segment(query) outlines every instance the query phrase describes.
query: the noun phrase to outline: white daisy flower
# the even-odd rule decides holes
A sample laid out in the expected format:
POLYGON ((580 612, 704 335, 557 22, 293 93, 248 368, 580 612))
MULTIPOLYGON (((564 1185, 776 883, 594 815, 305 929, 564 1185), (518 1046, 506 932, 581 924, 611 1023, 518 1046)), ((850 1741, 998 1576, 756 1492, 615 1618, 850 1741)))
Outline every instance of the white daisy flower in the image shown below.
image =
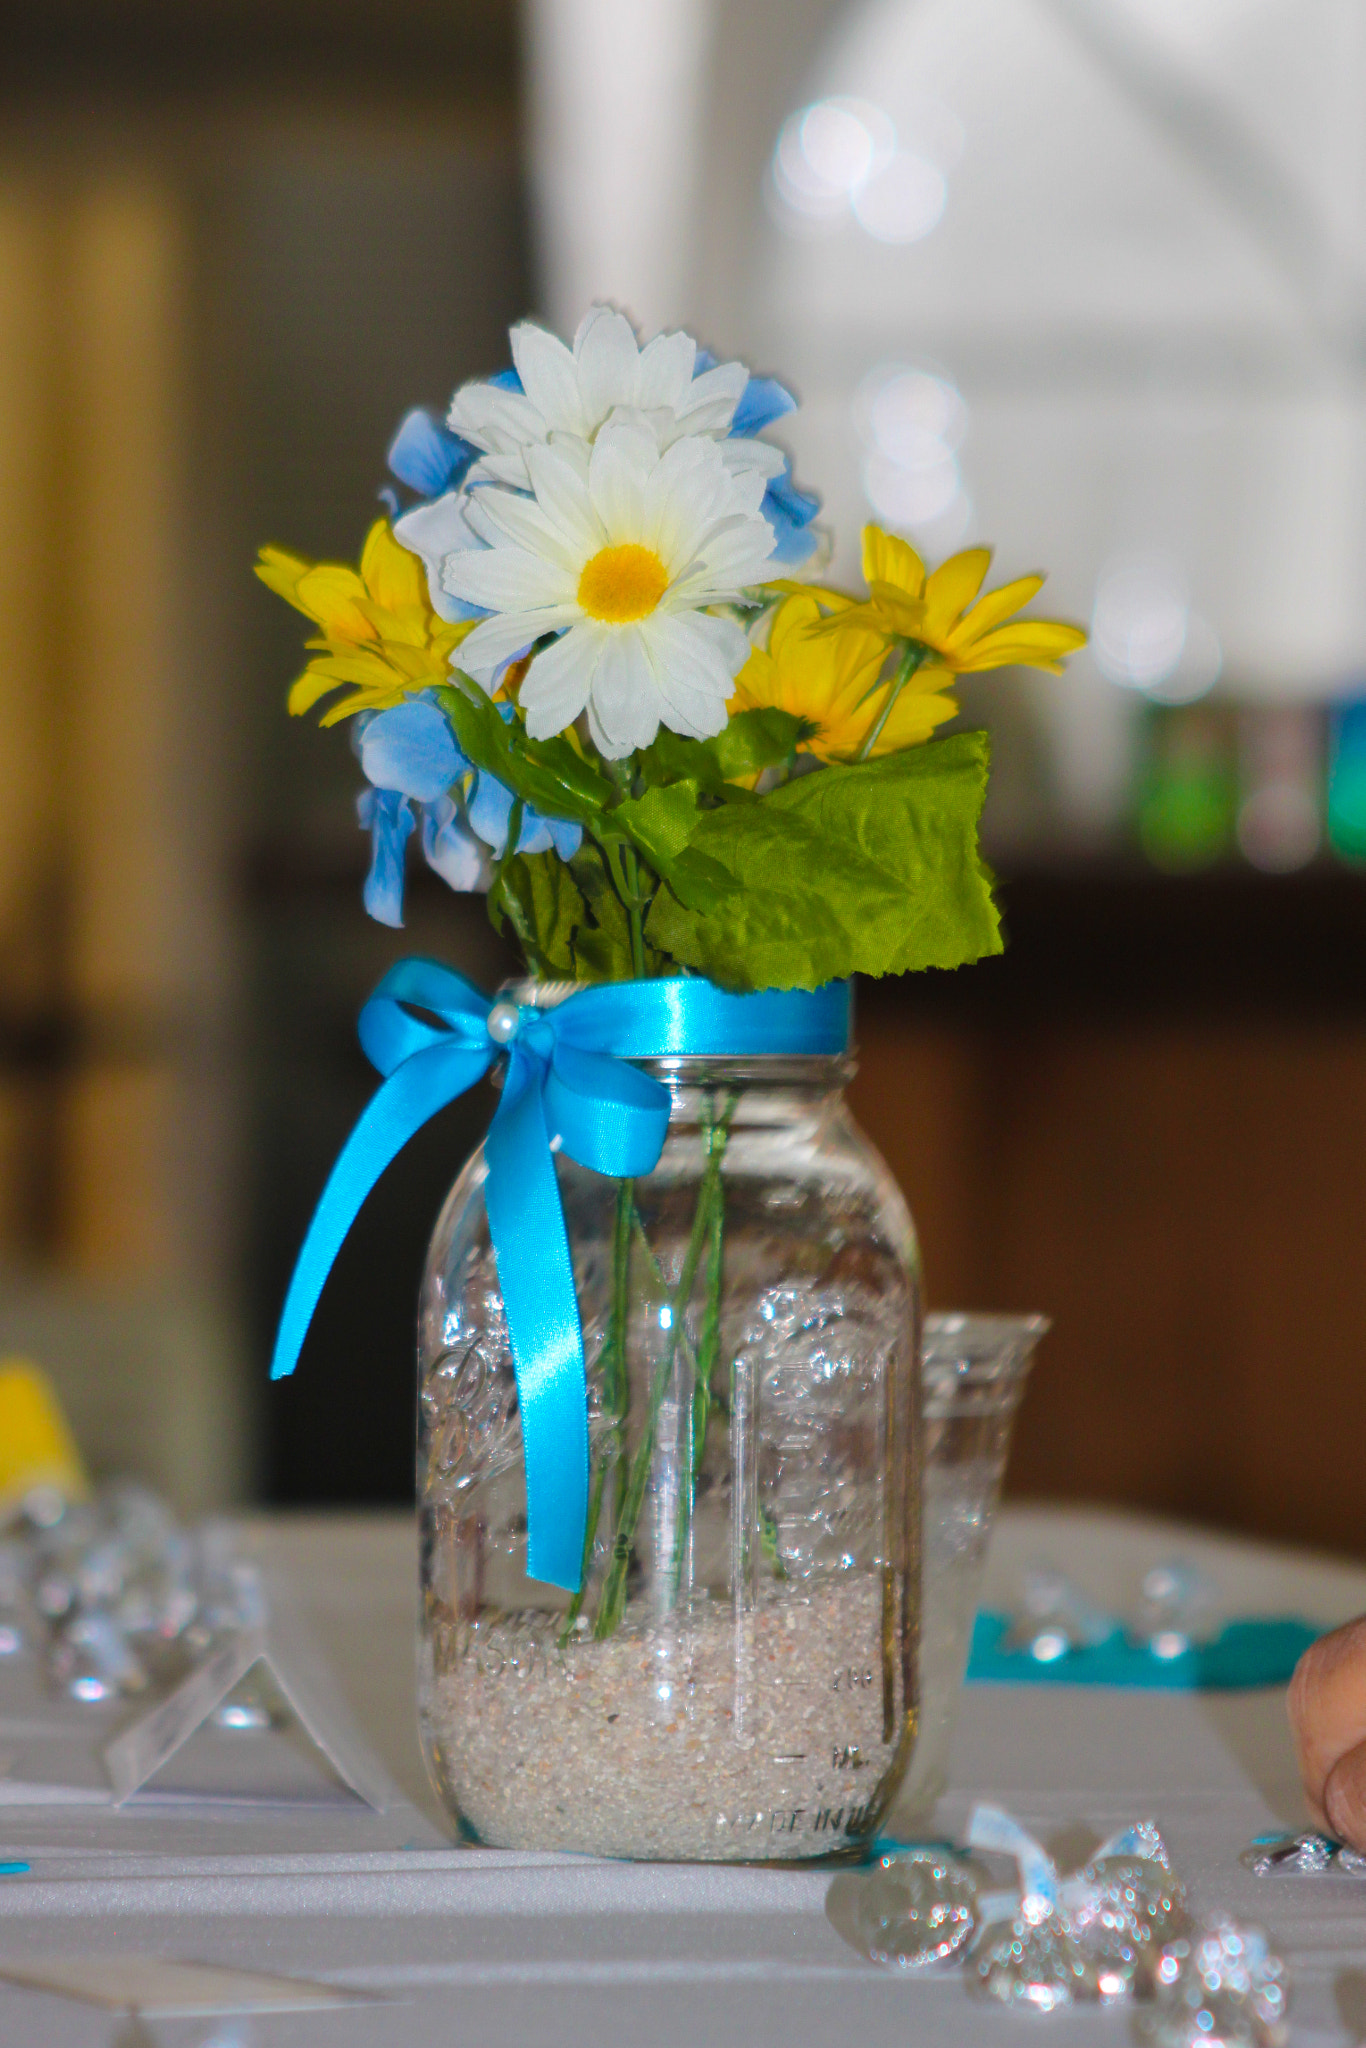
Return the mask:
POLYGON ((697 344, 686 333, 659 334, 641 349, 629 320, 608 306, 597 305, 584 317, 571 348, 534 323, 521 323, 510 330, 511 353, 523 388, 519 393, 491 383, 469 382, 455 395, 448 418, 451 429, 485 453, 469 472, 468 483, 492 481, 530 489, 526 450, 562 433, 591 443, 606 423, 627 414, 645 415, 661 450, 683 436, 705 435, 721 444, 723 462, 732 471, 755 470, 770 479, 785 467, 780 450, 756 438, 729 435, 735 411, 749 381, 749 370, 740 362, 720 363, 696 375, 697 344))
POLYGON ((606 757, 621 758, 652 741, 661 723, 684 736, 707 737, 724 729, 734 677, 750 650, 746 636, 734 620, 707 612, 762 578, 774 545, 773 529, 758 513, 765 482, 761 472, 728 470, 715 440, 690 434, 663 448, 639 417, 602 425, 593 444, 558 433, 552 443, 529 442, 523 453, 532 496, 487 485, 470 494, 467 517, 491 544, 447 556, 442 573, 447 593, 490 613, 462 644, 459 663, 482 681, 549 632, 560 636, 535 656, 518 694, 532 738, 560 733, 586 709, 593 741, 606 757))

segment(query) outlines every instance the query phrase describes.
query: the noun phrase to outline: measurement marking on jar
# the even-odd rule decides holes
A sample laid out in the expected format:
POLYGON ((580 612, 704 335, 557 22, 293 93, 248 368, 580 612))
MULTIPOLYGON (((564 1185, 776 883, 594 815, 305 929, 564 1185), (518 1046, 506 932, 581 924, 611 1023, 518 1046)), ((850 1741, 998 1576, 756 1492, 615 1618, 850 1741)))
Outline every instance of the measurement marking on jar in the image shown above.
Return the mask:
POLYGON ((835 1692, 871 1687, 874 1682, 874 1674, 871 1667, 844 1667, 834 1673, 831 1690, 835 1692))
POLYGON ((772 1761, 777 1764, 792 1764, 806 1761, 806 1753, 793 1753, 791 1754, 773 1754, 772 1761))
POLYGON ((850 1769, 855 1770, 867 1767, 871 1760, 862 1755, 859 1744, 841 1746, 837 1745, 832 1746, 831 1755, 831 1765, 834 1770, 850 1769))

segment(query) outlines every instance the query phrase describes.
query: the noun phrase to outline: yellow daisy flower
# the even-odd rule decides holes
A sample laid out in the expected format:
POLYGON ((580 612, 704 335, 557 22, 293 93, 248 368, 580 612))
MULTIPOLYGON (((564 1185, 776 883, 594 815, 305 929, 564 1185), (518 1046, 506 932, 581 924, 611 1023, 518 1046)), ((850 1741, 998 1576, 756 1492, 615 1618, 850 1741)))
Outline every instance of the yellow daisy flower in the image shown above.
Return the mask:
POLYGON ((822 621, 821 602, 829 602, 836 593, 807 591, 788 596, 774 616, 767 649, 754 648, 740 672, 728 708, 731 715, 747 709, 775 707, 806 719, 814 729, 799 745, 825 762, 856 760, 872 734, 864 759, 905 748, 927 740, 934 728, 955 715, 956 704, 933 687, 903 688, 875 732, 894 679, 878 682, 889 649, 885 633, 845 622, 847 611, 840 613, 842 631, 831 635, 816 632, 822 621))
POLYGON ((292 686, 287 703, 292 715, 302 715, 330 693, 345 686, 349 692, 324 711, 320 723, 326 727, 361 711, 393 708, 411 694, 448 679, 450 653, 473 629, 473 621, 450 623, 439 618, 430 605, 423 562, 395 540, 384 519, 369 530, 358 571, 336 564, 311 564, 274 547, 263 548, 255 571, 262 581, 320 626, 322 635, 305 643, 318 652, 292 686))
POLYGON ((913 642, 925 650, 919 675, 944 672, 938 688, 953 675, 1019 664, 1061 673, 1062 658, 1086 643, 1083 629, 1057 620, 1014 618, 1042 587, 1045 578, 1028 574, 979 598, 992 553, 983 547, 964 550, 927 575, 923 561, 910 544, 870 524, 863 533, 863 568, 870 596, 860 603, 830 592, 835 607, 816 630, 833 635, 855 625, 884 634, 887 641, 913 642))

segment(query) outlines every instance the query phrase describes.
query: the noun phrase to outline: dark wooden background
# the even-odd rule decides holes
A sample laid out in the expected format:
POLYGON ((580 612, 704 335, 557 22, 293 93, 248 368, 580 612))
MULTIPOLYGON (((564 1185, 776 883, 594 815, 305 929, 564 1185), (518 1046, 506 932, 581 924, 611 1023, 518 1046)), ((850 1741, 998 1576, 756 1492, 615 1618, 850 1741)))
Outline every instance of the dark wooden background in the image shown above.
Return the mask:
POLYGON ((900 1179, 917 1218, 931 1306, 1042 1310, 1053 1317, 1020 1418, 1006 1486, 1016 1494, 1122 1503, 1353 1552, 1366 1550, 1366 892, 1357 874, 1327 866, 1284 881, 1235 873, 1177 880, 1131 872, 1018 879, 1003 889, 1012 946, 1003 958, 964 971, 860 987, 855 1110, 900 1179))

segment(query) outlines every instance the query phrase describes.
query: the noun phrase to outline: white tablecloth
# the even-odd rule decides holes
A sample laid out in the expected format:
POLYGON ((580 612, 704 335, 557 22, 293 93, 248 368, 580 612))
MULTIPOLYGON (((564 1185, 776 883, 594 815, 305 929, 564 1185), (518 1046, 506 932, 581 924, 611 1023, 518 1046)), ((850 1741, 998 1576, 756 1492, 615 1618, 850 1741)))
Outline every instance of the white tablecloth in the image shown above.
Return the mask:
MULTIPOLYGON (((1018 2040, 1036 2031, 1054 2043, 1127 2041, 1127 2017, 1093 2012, 1022 2022, 969 2003, 958 1974, 893 1979, 860 1962, 825 1917, 829 1873, 610 1864, 451 1847, 416 1749, 413 1696, 414 1545, 410 1523, 394 1517, 254 1521, 247 1539, 303 1601, 302 1622, 341 1679, 347 1708, 397 1788, 383 1816, 343 1803, 271 1808, 162 1804, 123 1809, 0 1806, 0 1858, 28 1861, 29 1874, 0 1879, 0 1965, 21 1958, 141 1953, 323 1980, 373 1997, 335 2010, 256 2016, 236 2035, 212 2020, 159 2020, 131 2036, 117 2016, 63 1998, 0 1984, 2 2048, 250 2041, 254 2048, 423 2048, 435 2043, 497 2048, 573 2048, 627 2033, 654 2048, 758 2048, 855 2042, 863 2048, 1018 2040)), ((1250 1838, 1303 1818, 1279 1692, 1202 1696, 1051 1686, 970 1688, 963 1701, 941 1831, 957 1834, 977 1797, 1007 1805, 1046 1839, 1155 1815, 1198 1908, 1222 1906, 1269 1926, 1295 1970, 1295 2041, 1357 2043, 1366 2033, 1366 1880, 1253 1878, 1237 1862, 1250 1838)), ((987 1604, 1008 1606, 1022 1562, 1043 1557, 1075 1572, 1095 1597, 1125 1608, 1146 1565, 1179 1552, 1209 1567, 1233 1612, 1301 1612, 1328 1625, 1366 1608, 1366 1570, 1119 1516, 1018 1509, 1002 1517, 988 1570, 987 1604)))

